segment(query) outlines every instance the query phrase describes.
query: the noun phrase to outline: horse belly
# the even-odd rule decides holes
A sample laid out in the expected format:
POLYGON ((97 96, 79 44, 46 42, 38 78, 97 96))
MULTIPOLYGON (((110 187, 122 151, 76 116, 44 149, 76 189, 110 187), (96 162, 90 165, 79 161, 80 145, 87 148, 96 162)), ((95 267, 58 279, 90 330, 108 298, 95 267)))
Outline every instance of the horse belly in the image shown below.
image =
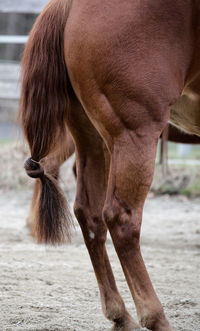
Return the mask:
POLYGON ((190 92, 186 92, 188 93, 183 93, 176 103, 172 106, 170 117, 170 121, 174 124, 180 127, 187 132, 191 134, 194 134, 200 136, 200 95, 190 92))
MULTIPOLYGON (((196 41, 194 54, 193 55, 193 59, 189 69, 182 94, 175 104, 172 106, 170 118, 171 122, 179 126, 187 132, 193 134, 200 136, 200 76, 200 60, 199 62, 200 56, 200 37, 198 37, 196 41)), ((200 19, 197 27, 200 28, 200 19)))

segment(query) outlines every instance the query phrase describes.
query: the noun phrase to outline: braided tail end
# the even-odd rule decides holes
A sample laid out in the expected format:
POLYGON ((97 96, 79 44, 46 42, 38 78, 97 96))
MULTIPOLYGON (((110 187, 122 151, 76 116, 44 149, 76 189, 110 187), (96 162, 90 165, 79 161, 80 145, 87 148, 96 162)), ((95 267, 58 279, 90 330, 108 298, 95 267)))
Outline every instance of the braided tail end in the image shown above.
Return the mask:
POLYGON ((73 226, 73 222, 68 207, 66 200, 62 191, 59 187, 56 179, 52 176, 45 174, 44 170, 40 163, 30 158, 25 162, 24 167, 29 177, 34 178, 38 178, 40 185, 40 192, 38 196, 35 204, 34 217, 34 225, 33 232, 37 239, 38 243, 43 243, 55 245, 56 244, 61 244, 66 242, 70 242, 71 238, 71 229, 73 226))

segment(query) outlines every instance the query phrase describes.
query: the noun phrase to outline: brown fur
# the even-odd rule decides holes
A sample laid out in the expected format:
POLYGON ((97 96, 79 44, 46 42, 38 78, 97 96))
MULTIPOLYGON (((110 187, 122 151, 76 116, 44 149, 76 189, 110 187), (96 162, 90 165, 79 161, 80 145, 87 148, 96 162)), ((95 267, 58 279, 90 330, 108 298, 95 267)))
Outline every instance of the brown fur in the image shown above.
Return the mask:
POLYGON ((107 229, 109 230, 135 304, 141 325, 153 331, 171 331, 172 329, 164 313, 162 305, 155 292, 144 263, 140 248, 140 235, 144 202, 152 182, 158 140, 169 119, 190 132, 200 134, 199 105, 199 27, 200 21, 199 0, 133 0, 100 0, 60 0, 51 2, 36 24, 25 52, 23 63, 23 83, 21 109, 22 125, 30 146, 32 158, 26 164, 26 169, 33 178, 37 173, 43 186, 38 216, 39 223, 39 238, 45 241, 55 242, 63 239, 63 228, 65 215, 62 198, 53 179, 44 174, 39 161, 54 149, 64 135, 65 121, 74 139, 76 154, 77 178, 77 191, 75 205, 75 214, 81 227, 86 245, 94 268, 100 291, 103 310, 106 317, 114 322, 113 330, 131 331, 138 328, 139 324, 131 318, 118 291, 109 261, 105 245, 107 229))
POLYGON ((167 137, 168 141, 177 143, 190 144, 200 144, 200 137, 196 135, 189 134, 170 124, 168 126, 168 132, 167 137))

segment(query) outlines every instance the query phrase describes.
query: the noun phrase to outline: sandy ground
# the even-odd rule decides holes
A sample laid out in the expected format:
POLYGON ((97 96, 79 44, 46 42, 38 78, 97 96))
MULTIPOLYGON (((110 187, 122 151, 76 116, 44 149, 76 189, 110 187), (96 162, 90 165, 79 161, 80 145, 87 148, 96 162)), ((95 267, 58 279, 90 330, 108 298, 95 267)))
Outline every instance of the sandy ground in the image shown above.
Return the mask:
MULTIPOLYGON (((26 176, 23 169, 23 161, 28 155, 26 150, 19 143, 8 145, 2 145, 0 149, 0 288, 0 331, 26 330, 39 331, 85 331, 97 331, 110 330, 111 326, 110 322, 106 321, 101 311, 100 300, 95 278, 89 258, 78 225, 71 245, 57 248, 40 246, 36 245, 30 235, 25 225, 25 220, 29 206, 33 181, 26 176)), ((175 330, 194 331, 200 330, 200 223, 199 219, 200 209, 200 198, 190 200, 182 196, 176 196, 172 198, 167 195, 159 197, 152 197, 152 192, 147 201, 145 208, 142 232, 142 252, 155 287, 167 314, 175 330)), ((110 239, 108 238, 107 246, 120 291, 131 313, 136 316, 134 306, 117 258, 110 239)), ((75 191, 75 182, 72 172, 73 158, 62 167, 61 176, 61 183, 72 209, 75 191)))
MULTIPOLYGON (((101 311, 99 295, 93 270, 78 226, 71 245, 57 248, 39 246, 34 243, 25 225, 25 221, 31 196, 31 190, 19 189, 12 190, 3 188, 0 192, 0 304, 0 330, 5 331, 21 330, 47 331, 84 330, 91 331, 110 330, 111 326, 110 322, 106 321, 101 311)), ((190 200, 184 197, 175 197, 164 196, 160 197, 148 197, 145 208, 142 235, 142 252, 154 285, 175 330, 194 331, 200 330, 200 224, 199 220, 200 210, 200 199, 190 200)), ((120 291, 131 313, 135 316, 135 309, 123 276, 120 266, 110 239, 108 238, 107 246, 120 291)), ((67 194, 72 208, 75 186, 70 164, 67 168, 70 185, 67 194)))

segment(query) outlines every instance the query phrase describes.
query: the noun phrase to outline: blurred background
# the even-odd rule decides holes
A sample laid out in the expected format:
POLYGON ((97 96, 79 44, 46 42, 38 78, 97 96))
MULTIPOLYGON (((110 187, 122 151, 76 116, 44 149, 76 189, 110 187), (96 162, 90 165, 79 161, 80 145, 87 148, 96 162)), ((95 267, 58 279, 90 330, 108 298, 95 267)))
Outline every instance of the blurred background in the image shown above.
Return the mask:
POLYGON ((16 138, 16 132, 14 124, 17 110, 20 91, 19 75, 20 71, 20 65, 19 65, 26 40, 30 30, 38 14, 47 2, 46 0, 37 0, 29 1, 23 0, 19 1, 13 0, 0 0, 0 142, 2 143, 9 142, 16 138))
POLYGON ((31 29, 38 15, 48 1, 46 0, 23 0, 19 1, 13 0, 0 0, 0 157, 1 161, 0 174, 0 188, 5 189, 20 188, 25 185, 31 185, 24 175, 23 166, 23 162, 28 150, 22 145, 19 125, 17 123, 16 119, 20 93, 20 63, 24 47, 31 29))

